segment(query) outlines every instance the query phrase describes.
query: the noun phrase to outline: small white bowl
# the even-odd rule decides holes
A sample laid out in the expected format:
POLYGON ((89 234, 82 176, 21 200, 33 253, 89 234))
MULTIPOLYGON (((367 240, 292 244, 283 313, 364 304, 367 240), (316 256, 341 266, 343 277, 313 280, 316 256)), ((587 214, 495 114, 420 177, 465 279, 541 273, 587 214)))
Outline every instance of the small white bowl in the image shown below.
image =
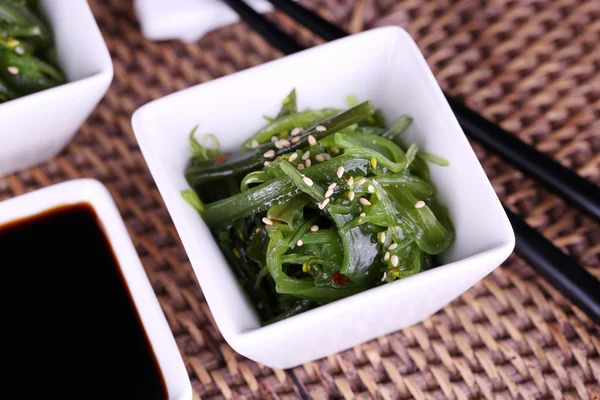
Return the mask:
POLYGON ((0 176, 41 163, 57 154, 71 139, 106 92, 113 77, 113 66, 108 50, 86 0, 42 0, 41 5, 53 32, 60 66, 69 83, 0 104, 0 149, 0 176))
POLYGON ((58 206, 81 203, 89 203, 96 213, 115 255, 157 360, 171 400, 192 400, 192 389, 186 369, 171 331, 125 226, 117 208, 109 192, 99 181, 91 179, 79 179, 58 184, 0 202, 0 225, 6 223, 38 214, 58 206))
POLYGON ((286 368, 325 356, 416 323, 433 314, 485 276, 506 259, 514 248, 514 234, 501 204, 416 44, 401 28, 390 27, 373 30, 330 43, 173 94, 145 105, 133 114, 133 128, 145 158, 176 226, 217 324, 228 343, 242 355, 271 367, 286 368), (262 328, 258 319, 202 219, 181 197, 180 191, 189 188, 183 175, 190 156, 188 134, 199 123, 198 132, 215 133, 225 149, 235 149, 254 131, 264 124, 263 115, 275 115, 282 99, 293 87, 297 88, 300 107, 344 106, 345 95, 355 94, 359 100, 372 99, 376 108, 382 108, 389 122, 405 113, 415 119, 404 137, 407 143, 416 142, 424 151, 443 156, 451 162, 449 167, 430 166, 439 201, 448 207, 456 229, 456 243, 440 257, 444 265, 395 282, 378 287, 262 328))

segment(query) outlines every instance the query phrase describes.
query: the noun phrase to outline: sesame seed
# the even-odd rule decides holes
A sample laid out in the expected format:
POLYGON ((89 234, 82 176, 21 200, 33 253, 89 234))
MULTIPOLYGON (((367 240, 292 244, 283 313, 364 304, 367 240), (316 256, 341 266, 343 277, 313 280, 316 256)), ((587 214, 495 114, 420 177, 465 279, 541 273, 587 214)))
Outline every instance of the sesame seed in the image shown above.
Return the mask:
POLYGON ((381 232, 380 236, 379 240, 380 238, 380 243, 384 244, 386 240, 386 234, 385 232, 381 232))
POLYGON ((260 233, 261 229, 260 228, 256 228, 255 233, 260 233))
POLYGON ((327 161, 331 160, 331 156, 329 154, 325 153, 322 154, 324 159, 327 161))
POLYGON ((298 163, 297 169, 299 170, 303 170, 305 168, 304 164, 300 163, 299 165, 298 163))
POLYGON ((14 48, 15 53, 18 55, 23 55, 25 52, 24 48, 20 46, 18 46, 14 48))
POLYGON ((254 149, 258 148, 259 144, 257 140, 253 140, 251 143, 251 148, 254 149))
POLYGON ((319 230, 319 229, 318 225, 311 225, 310 230, 310 231, 315 232, 319 230))
POLYGON ((371 204, 371 202, 365 198, 361 197, 359 200, 360 203, 366 206, 370 206, 371 204))
POLYGON ((350 191, 348 194, 348 198, 351 202, 355 197, 355 193, 354 191, 350 191))
POLYGON ((351 186, 354 184, 354 177, 352 176, 351 175, 347 182, 348 185, 351 186))
POLYGON ((274 143, 278 141, 278 137, 276 136, 272 136, 271 138, 271 142, 272 142, 274 143))
POLYGON ((391 258, 391 262, 394 267, 396 267, 398 265, 399 261, 399 259, 397 255, 393 255, 391 258))
POLYGON ((373 156, 370 160, 370 162, 373 168, 376 168, 377 164, 377 159, 374 157, 373 156))
POLYGON ((303 175, 302 178, 303 182, 309 186, 313 186, 313 182, 310 178, 303 175))
POLYGON ((271 149, 272 150, 269 150, 262 155, 266 158, 273 158, 275 155, 275 151, 271 149))
POLYGON ((301 137, 300 136, 296 136, 292 138, 291 143, 294 144, 300 141, 301 139, 301 137))
POLYGON ((327 130, 327 128, 326 127, 322 125, 319 125, 314 129, 318 132, 323 132, 327 130))
POLYGON ((386 280, 387 276, 387 274, 388 273, 384 272, 381 280, 382 282, 386 280))
POLYGON ((325 159, 322 154, 319 154, 315 156, 315 160, 319 162, 324 162, 325 160, 325 159))
POLYGON ((291 144, 291 142, 289 140, 285 139, 281 139, 279 142, 281 146, 285 147, 289 147, 291 144))
POLYGON ((305 165, 308 169, 312 164, 312 163, 310 159, 308 159, 305 161, 305 165))
POLYGON ((302 155, 301 159, 302 157, 302 160, 307 160, 310 156, 310 151, 308 150, 302 155))
POLYGON ((298 239, 296 243, 297 246, 301 246, 303 245, 303 241, 300 239, 298 239))
POLYGON ((384 255, 384 261, 388 261, 390 257, 390 255, 389 251, 385 251, 387 252, 384 255))
POLYGON ((345 167, 342 166, 338 167, 337 172, 337 177, 341 179, 344 172, 344 168, 345 167))
POLYGON ((302 129, 297 127, 293 129, 290 134, 292 135, 290 136, 296 136, 300 134, 302 130, 300 130, 302 129))
POLYGON ((331 152, 333 152, 335 154, 339 153, 339 148, 336 146, 331 146, 330 148, 331 152))
POLYGON ((274 142, 275 147, 279 149, 282 149, 283 147, 283 146, 280 141, 275 141, 277 142, 274 142))
POLYGON ((357 181, 357 185, 361 185, 365 183, 366 181, 366 179, 364 178, 362 178, 357 181))
POLYGON ((266 161, 262 164, 266 167, 267 167, 271 165, 272 164, 268 161, 266 161))
POLYGON ((418 209, 423 207, 425 206, 425 202, 421 200, 417 202, 416 202, 414 206, 414 207, 418 209))
POLYGON ((359 216, 362 217, 366 217, 366 213, 363 212, 362 214, 361 212, 359 216))
POLYGON ((321 210, 324 209, 329 202, 331 200, 328 198, 326 198, 322 201, 324 202, 319 203, 318 205, 321 210))
POLYGON ((294 154, 290 155, 289 160, 291 162, 295 161, 297 159, 298 155, 297 153, 292 153, 294 154))
POLYGON ((308 143, 311 145, 315 145, 317 142, 313 135, 308 135, 308 143))
POLYGON ((338 183, 335 182, 331 183, 328 187, 328 189, 333 189, 338 186, 337 185, 337 184, 338 183))
POLYGON ((270 219, 266 217, 263 217, 262 220, 262 222, 266 225, 270 226, 273 225, 273 221, 270 219))
POLYGON ((388 250, 393 250, 397 248, 398 246, 398 244, 396 243, 392 243, 388 248, 388 250))
POLYGON ((15 66, 8 66, 7 68, 8 72, 14 75, 20 74, 19 73, 19 68, 15 66))
POLYGON ((375 189, 373 185, 369 185, 367 188, 368 192, 372 193, 376 190, 375 189))
POLYGON ((328 189, 325 194, 325 197, 328 198, 332 196, 333 194, 333 189, 328 189))

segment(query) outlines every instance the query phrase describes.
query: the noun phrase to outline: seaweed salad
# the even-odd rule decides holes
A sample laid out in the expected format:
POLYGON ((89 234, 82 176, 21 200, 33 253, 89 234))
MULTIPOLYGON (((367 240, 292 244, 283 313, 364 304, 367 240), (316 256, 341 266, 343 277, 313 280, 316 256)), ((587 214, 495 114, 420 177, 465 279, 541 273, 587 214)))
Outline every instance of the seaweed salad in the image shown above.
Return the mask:
POLYGON ((199 142, 195 137, 197 126, 190 134, 192 156, 184 176, 193 190, 185 190, 181 194, 199 213, 210 228, 217 243, 254 305, 264 325, 377 286, 413 275, 434 265, 433 257, 448 248, 454 240, 454 231, 446 209, 436 201, 427 163, 448 164, 443 158, 422 152, 415 143, 406 148, 402 142, 402 132, 413 122, 409 116, 402 116, 387 128, 382 114, 369 100, 359 104, 354 96, 348 96, 349 110, 330 108, 298 111, 295 89, 284 99, 279 113, 245 141, 239 151, 223 154, 215 136, 207 133, 199 142))

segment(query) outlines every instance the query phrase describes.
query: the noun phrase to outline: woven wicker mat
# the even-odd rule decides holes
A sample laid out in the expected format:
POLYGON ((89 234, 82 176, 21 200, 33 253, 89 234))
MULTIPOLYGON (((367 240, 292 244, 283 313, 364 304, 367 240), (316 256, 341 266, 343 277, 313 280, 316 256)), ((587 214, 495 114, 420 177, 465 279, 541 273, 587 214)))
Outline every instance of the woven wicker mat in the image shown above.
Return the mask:
MULTIPOLYGON (((171 221, 138 148, 129 122, 133 111, 142 104, 169 93, 282 56, 241 23, 213 32, 196 44, 184 45, 178 42, 151 43, 142 38, 129 0, 95 1, 91 3, 115 63, 115 78, 110 91, 67 149, 49 163, 0 179, 0 200, 74 177, 97 177, 108 186, 121 211, 186 362, 196 398, 418 398, 563 398, 600 399, 600 337, 598 327, 515 256, 454 302, 423 323, 289 371, 272 370, 239 356, 225 343, 215 325, 171 221)), ((351 32, 383 25, 400 25, 407 29, 418 43, 444 90, 460 96, 473 108, 597 184, 600 180, 600 0, 567 0, 415 0, 313 1, 304 3, 351 32)), ((502 200, 550 239, 600 278, 600 227, 537 184, 474 144, 478 155, 502 200)), ((309 46, 319 41, 277 12, 272 17, 309 46)), ((41 371, 32 367, 32 378, 41 371)))

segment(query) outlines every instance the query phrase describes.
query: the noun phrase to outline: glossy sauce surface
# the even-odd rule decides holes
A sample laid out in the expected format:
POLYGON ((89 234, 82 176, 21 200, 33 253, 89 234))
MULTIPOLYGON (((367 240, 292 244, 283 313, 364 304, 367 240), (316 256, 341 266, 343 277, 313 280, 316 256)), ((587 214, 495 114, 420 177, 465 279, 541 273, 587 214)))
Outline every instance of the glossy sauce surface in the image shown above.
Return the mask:
POLYGON ((53 208, 39 215, 0 225, 0 262, 3 278, 2 325, 9 336, 2 341, 2 354, 0 363, 4 366, 4 381, 26 399, 167 399, 167 394, 163 376, 113 252, 93 209, 88 203, 53 208))

